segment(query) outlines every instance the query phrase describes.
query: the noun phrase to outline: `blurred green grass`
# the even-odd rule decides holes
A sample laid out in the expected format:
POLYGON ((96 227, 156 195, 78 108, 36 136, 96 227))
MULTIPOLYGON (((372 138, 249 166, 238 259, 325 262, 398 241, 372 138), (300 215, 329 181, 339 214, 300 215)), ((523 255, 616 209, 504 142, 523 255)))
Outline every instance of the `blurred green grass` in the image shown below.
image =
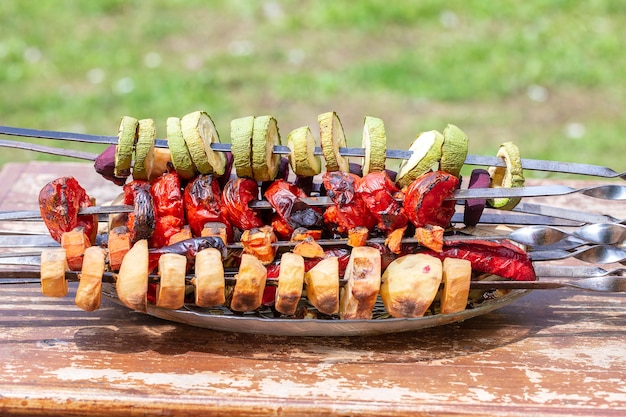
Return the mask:
MULTIPOLYGON (((0 125, 115 135, 121 115, 155 118, 159 132, 163 132, 167 117, 205 109, 215 120, 223 141, 228 142, 230 120, 247 115, 274 114, 284 137, 294 128, 308 124, 315 132, 318 114, 334 109, 341 116, 350 146, 359 146, 363 117, 370 114, 384 119, 391 147, 406 148, 419 132, 457 124, 470 135, 470 152, 494 155, 500 142, 514 140, 524 157, 595 163, 626 171, 624 160, 626 121, 622 115, 626 102, 626 53, 626 3, 620 0, 490 1, 329 1, 166 0, 138 1, 3 0, 0 4, 0 125)), ((0 154, 0 162, 55 158, 45 155, 6 149, 0 154)), ((96 152, 103 148, 96 145, 45 143, 96 152)))

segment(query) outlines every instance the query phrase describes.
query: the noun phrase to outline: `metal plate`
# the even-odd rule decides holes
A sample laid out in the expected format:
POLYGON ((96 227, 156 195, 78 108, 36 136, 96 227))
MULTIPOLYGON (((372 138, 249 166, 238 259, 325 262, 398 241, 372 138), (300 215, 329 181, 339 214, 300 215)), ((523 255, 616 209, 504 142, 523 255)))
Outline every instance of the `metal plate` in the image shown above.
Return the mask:
MULTIPOLYGON (((415 318, 382 318, 370 320, 329 320, 313 319, 273 318, 257 314, 243 315, 236 315, 220 309, 204 309, 189 305, 177 310, 170 310, 156 307, 149 304, 147 314, 152 316, 171 321, 208 329, 231 332, 284 336, 357 336, 396 333, 412 331, 439 326, 462 321, 485 314, 507 305, 528 294, 530 290, 513 290, 507 293, 485 300, 473 307, 457 313, 449 314, 438 314, 415 318)), ((110 284, 103 284, 103 295, 121 305, 116 295, 114 286, 110 284)))

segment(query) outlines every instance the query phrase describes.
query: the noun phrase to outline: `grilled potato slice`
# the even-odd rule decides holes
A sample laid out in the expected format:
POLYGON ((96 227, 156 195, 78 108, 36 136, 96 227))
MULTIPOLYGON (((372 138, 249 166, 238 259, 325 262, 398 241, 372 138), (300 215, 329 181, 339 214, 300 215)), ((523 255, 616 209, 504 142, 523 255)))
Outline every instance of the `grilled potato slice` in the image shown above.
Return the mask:
POLYGON ((201 307, 211 307, 225 304, 225 278, 223 265, 220 251, 214 248, 205 248, 196 254, 195 261, 195 277, 193 282, 195 287, 195 304, 201 307))
POLYGON ((275 305, 276 310, 283 314, 290 315, 295 314, 297 307, 302 295, 305 270, 304 259, 302 256, 293 253, 287 252, 282 255, 277 287, 275 305))
POLYGON ((394 317, 405 317, 410 318, 423 316, 432 303, 439 289, 442 279, 442 263, 438 258, 425 254, 410 254, 398 258, 389 264, 382 276, 382 284, 380 290, 380 294, 388 313, 394 317))
POLYGON ((339 268, 338 257, 333 256, 324 259, 317 264, 305 274, 306 294, 309 301, 320 313, 329 315, 336 314, 339 309, 339 268))
POLYGON ((68 267, 65 248, 47 248, 42 250, 41 254, 40 273, 42 292, 44 295, 54 297, 63 297, 67 295, 68 291, 68 285, 65 277, 65 273, 68 269, 68 267))
POLYGON ((358 319, 364 319, 368 320, 372 318, 373 310, 379 291, 381 284, 381 255, 379 250, 375 248, 366 246, 352 248, 350 257, 344 277, 348 281, 341 290, 339 312, 340 318, 345 320, 358 319))
POLYGON ((147 239, 141 239, 136 242, 124 257, 117 276, 116 287, 117 294, 120 301, 129 308, 142 312, 147 312, 148 274, 149 276, 148 265, 149 258, 148 243, 147 239))
POLYGON ((253 255, 243 253, 241 260, 239 270, 236 276, 236 283, 234 288, 230 307, 232 310, 241 312, 252 311, 261 306, 264 291, 267 277, 267 271, 264 265, 253 255))
POLYGON ((86 249, 84 253, 84 257, 81 271, 79 284, 75 296, 75 304, 82 309, 86 311, 93 311, 100 308, 102 295, 101 291, 102 285, 102 277, 105 271, 106 259, 106 252, 103 248, 96 246, 91 246, 86 249))

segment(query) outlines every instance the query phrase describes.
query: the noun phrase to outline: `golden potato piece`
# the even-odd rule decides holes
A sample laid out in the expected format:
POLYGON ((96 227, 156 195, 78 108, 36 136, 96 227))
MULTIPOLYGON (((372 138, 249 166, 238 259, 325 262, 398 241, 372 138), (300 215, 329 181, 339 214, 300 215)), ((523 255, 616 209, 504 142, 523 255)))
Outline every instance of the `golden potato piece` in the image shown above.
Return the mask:
POLYGON ((119 300, 125 305, 130 308, 142 312, 147 312, 148 270, 148 241, 145 239, 141 239, 134 244, 124 257, 117 276, 116 289, 119 300))
POLYGON ((320 313, 329 315, 336 314, 339 309, 339 268, 338 257, 332 256, 322 260, 305 274, 306 293, 309 301, 320 313))
POLYGON ((194 281, 195 289, 195 304, 201 307, 211 307, 225 304, 225 277, 221 254, 219 250, 214 248, 205 248, 196 254, 195 261, 195 277, 194 281))
POLYGON ((351 254, 344 277, 348 281, 341 290, 339 312, 341 319, 366 319, 368 320, 372 318, 373 310, 381 285, 381 255, 379 250, 375 248, 366 246, 352 248, 351 254))
POLYGON ((267 277, 267 271, 264 265, 253 255, 244 253, 242 256, 239 270, 236 276, 236 282, 232 297, 230 308, 235 311, 245 312, 254 310, 261 306, 264 291, 267 277))
POLYGON ((85 251, 80 276, 80 280, 75 297, 75 304, 82 309, 86 311, 93 311, 100 308, 102 295, 101 291, 102 285, 102 278, 105 270, 106 258, 106 250, 97 246, 90 246, 85 251))
POLYGON ((302 295, 305 270, 304 260, 303 256, 293 253, 287 252, 282 255, 276 293, 275 307, 277 311, 284 314, 291 315, 295 314, 297 307, 302 295))
POLYGON ((380 292, 383 302, 389 314, 395 317, 419 317, 423 316, 432 303, 439 289, 442 279, 442 262, 437 258, 424 254, 411 254, 400 257, 389 264, 382 277, 380 292))

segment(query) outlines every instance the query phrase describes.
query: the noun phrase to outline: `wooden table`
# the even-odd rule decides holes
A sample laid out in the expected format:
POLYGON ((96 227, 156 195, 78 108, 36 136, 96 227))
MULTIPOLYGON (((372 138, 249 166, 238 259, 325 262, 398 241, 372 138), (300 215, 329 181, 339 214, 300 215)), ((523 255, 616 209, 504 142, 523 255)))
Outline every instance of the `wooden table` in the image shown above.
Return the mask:
MULTIPOLYGON (((497 311, 461 323, 408 333, 373 337, 303 338, 275 337, 212 331, 169 322, 136 313, 104 300, 102 309, 89 314, 74 306, 72 294, 64 299, 43 298, 37 285, 0 285, 0 415, 84 415, 285 416, 337 415, 346 416, 419 416, 626 415, 626 296, 568 290, 537 291, 497 311)), ((94 175, 89 165, 31 163, 26 165, 8 164, 0 174, 0 210, 36 208, 36 193, 47 180, 72 172, 89 192, 103 201, 119 191, 94 175)), ((606 213, 606 204, 597 208, 606 213)))

